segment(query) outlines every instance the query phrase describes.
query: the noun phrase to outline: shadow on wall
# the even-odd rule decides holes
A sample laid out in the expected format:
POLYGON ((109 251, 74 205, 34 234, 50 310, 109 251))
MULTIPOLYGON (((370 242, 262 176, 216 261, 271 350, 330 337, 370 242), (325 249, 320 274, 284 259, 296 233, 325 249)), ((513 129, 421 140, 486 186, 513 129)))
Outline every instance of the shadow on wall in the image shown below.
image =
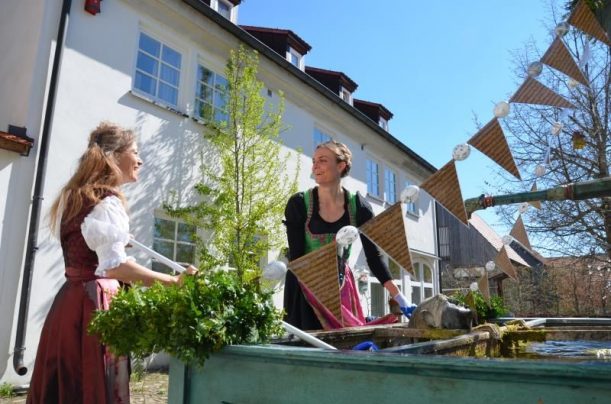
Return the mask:
POLYGON ((131 231, 141 242, 151 245, 154 226, 154 210, 162 208, 163 203, 171 198, 180 206, 190 205, 198 201, 198 196, 194 189, 194 185, 201 180, 201 164, 210 164, 214 161, 211 150, 206 147, 202 137, 203 126, 188 118, 181 117, 172 112, 161 109, 128 93, 118 101, 122 104, 138 110, 135 128, 138 135, 139 151, 144 164, 140 172, 138 182, 125 187, 129 207, 131 231))
MULTIPOLYGON (((3 221, 2 232, 0 236, 0 257, 4 257, 0 267, 0 318, 2 322, 0 329, 0 376, 3 380, 8 367, 12 362, 14 336, 16 329, 16 314, 20 304, 21 278, 23 270, 23 256, 14 252, 25 252, 27 231, 31 202, 31 189, 33 174, 33 164, 19 156, 15 155, 15 159, 2 157, 1 170, 11 170, 7 193, 6 206, 1 215, 3 221)), ((29 313, 28 318, 32 321, 42 323, 47 313, 50 303, 54 296, 51 295, 41 309, 35 313, 29 313)), ((40 243, 40 237, 37 255, 47 254, 59 245, 51 243, 40 243)), ((50 268, 44 268, 45 273, 54 272, 54 268, 62 266, 61 254, 50 268)), ((53 277, 54 286, 57 290, 63 279, 57 280, 57 277, 53 277)), ((36 159, 36 153, 31 153, 28 159, 36 159)), ((41 222, 45 219, 45 212, 41 213, 41 222)), ((32 357, 36 354, 31 352, 32 357)))

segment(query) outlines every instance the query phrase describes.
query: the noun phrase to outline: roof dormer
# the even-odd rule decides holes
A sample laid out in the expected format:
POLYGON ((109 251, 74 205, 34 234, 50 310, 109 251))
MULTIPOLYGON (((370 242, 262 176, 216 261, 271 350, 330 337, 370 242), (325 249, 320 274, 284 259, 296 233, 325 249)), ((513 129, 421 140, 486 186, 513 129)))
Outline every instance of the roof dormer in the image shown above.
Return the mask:
POLYGON ((354 107, 360 111, 368 117, 375 122, 386 131, 388 132, 389 128, 388 123, 390 119, 392 119, 393 115, 390 111, 381 104, 358 99, 354 99, 353 102, 354 107))
POLYGON ((305 72, 335 93, 346 102, 351 105, 353 104, 352 94, 358 86, 355 82, 342 72, 322 69, 309 66, 305 66, 305 72))
POLYGON ((273 50, 299 69, 303 71, 305 67, 305 56, 312 47, 297 35, 290 30, 250 26, 242 26, 240 27, 273 50))
POLYGON ((199 0, 203 3, 209 6, 227 19, 237 25, 238 13, 238 7, 242 0, 199 0))

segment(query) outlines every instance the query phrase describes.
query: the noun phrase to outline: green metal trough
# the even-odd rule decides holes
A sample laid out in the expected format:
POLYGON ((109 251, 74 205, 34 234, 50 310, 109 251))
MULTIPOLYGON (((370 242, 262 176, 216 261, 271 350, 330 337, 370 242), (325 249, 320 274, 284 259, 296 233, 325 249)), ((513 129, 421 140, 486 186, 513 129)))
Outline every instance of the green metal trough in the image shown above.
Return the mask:
MULTIPOLYGON (((479 331, 442 340, 400 345, 400 340, 394 337, 392 346, 377 352, 367 352, 344 350, 335 351, 283 345, 245 346, 231 346, 212 356, 202 368, 194 368, 172 358, 170 365, 169 403, 348 403, 352 404, 363 403, 502 403, 611 403, 611 362, 587 362, 581 363, 509 359, 478 359, 466 357, 446 356, 460 351, 469 352, 473 347, 493 343, 488 331, 479 331)), ((398 329, 389 332, 397 335, 398 329)))

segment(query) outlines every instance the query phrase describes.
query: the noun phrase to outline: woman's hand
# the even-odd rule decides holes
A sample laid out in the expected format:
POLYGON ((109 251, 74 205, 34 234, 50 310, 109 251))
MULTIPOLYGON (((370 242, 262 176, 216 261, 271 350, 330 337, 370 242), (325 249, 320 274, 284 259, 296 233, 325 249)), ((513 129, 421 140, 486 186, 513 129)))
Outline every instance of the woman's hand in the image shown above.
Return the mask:
POLYGON ((175 280, 176 283, 180 285, 184 282, 184 277, 187 276, 191 276, 197 274, 198 270, 195 266, 191 265, 189 265, 184 272, 174 276, 175 280))

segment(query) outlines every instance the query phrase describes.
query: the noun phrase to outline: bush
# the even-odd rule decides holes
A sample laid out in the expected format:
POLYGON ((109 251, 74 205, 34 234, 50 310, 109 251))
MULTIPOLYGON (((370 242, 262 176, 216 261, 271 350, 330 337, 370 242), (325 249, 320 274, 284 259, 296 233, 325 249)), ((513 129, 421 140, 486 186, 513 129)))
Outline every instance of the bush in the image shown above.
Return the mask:
POLYGON ((121 291, 113 300, 109 311, 97 311, 89 327, 89 332, 97 335, 115 354, 124 355, 131 353, 137 358, 142 358, 154 352, 165 351, 183 361, 203 365, 206 358, 226 345, 237 344, 264 343, 282 331, 281 315, 271 301, 271 292, 261 291, 257 280, 241 283, 234 272, 222 271, 208 271, 202 275, 186 277, 182 285, 166 286, 156 284, 146 289, 136 287, 121 291))
POLYGON ((490 300, 490 304, 487 303, 483 296, 479 291, 475 292, 470 291, 465 294, 459 293, 452 295, 452 299, 456 300, 460 304, 466 307, 473 308, 473 304, 475 306, 479 323, 480 322, 494 319, 506 315, 509 311, 505 306, 503 300, 500 296, 491 296, 490 300))

